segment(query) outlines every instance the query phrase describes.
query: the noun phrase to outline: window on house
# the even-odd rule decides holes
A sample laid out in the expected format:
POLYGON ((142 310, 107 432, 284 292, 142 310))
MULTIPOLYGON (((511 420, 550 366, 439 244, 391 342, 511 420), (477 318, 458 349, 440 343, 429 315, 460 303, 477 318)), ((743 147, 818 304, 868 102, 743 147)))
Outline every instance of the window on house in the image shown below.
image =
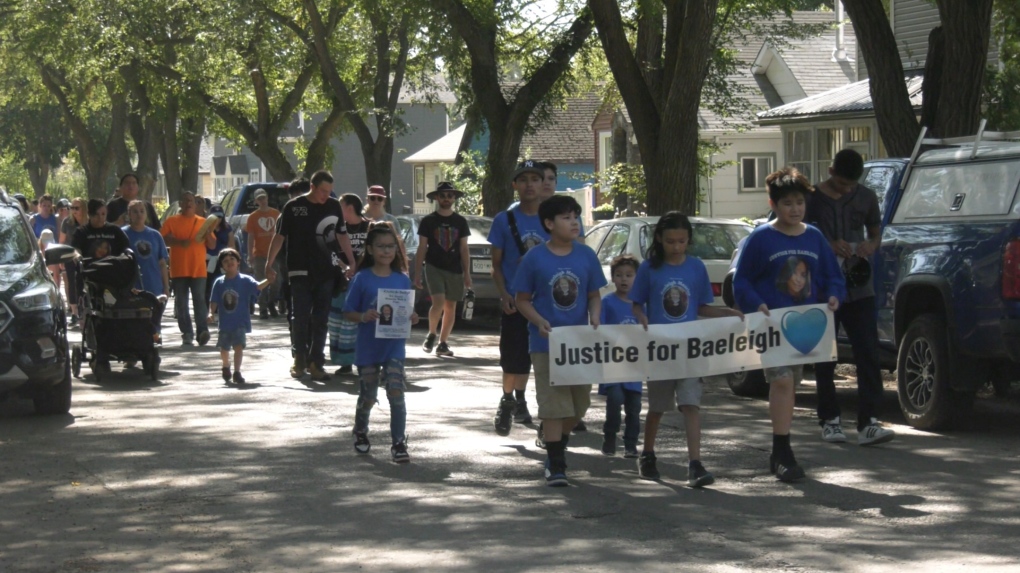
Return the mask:
POLYGON ((766 187, 765 179, 769 174, 775 170, 776 158, 774 154, 769 154, 765 155, 738 155, 738 159, 740 164, 740 192, 758 192, 765 191, 766 187))
POLYGON ((786 133, 786 150, 787 164, 797 169, 811 181, 813 175, 812 164, 812 132, 809 130, 793 130, 786 133))
POLYGON ((258 182, 261 178, 259 169, 251 169, 249 173, 249 182, 258 182))
POLYGON ((817 177, 822 178, 826 177, 830 166, 834 157, 840 150, 844 148, 844 134, 842 128, 825 128, 816 130, 817 144, 817 177))

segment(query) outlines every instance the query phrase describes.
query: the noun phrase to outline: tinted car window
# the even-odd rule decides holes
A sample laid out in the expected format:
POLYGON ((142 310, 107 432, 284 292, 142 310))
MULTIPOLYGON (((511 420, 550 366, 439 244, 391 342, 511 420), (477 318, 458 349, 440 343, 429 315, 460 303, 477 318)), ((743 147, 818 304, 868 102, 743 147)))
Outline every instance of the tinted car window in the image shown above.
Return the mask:
MULTIPOLYGON (((282 209, 289 199, 289 194, 286 188, 270 188, 264 189, 267 193, 269 201, 269 206, 274 209, 283 211, 282 209)), ((246 193, 242 204, 238 205, 237 210, 235 214, 240 215, 249 214, 253 212, 258 208, 254 198, 255 189, 248 189, 246 193)), ((225 208, 225 213, 231 213, 231 211, 225 208)))
POLYGON ((30 261, 34 250, 32 244, 32 240, 28 235, 23 218, 19 210, 14 208, 0 208, 0 265, 24 264, 30 261))
POLYGON ((599 260, 602 265, 610 265, 614 257, 624 254, 630 234, 630 228, 625 225, 614 225, 599 250, 597 254, 599 260))
POLYGON ((233 207, 235 203, 240 192, 240 188, 230 189, 220 202, 225 214, 229 214, 233 213, 233 207))
MULTIPOLYGON (((742 225, 698 223, 692 225, 694 229, 694 240, 687 249, 687 253, 703 260, 721 260, 730 261, 733 253, 740 241, 750 234, 750 228, 742 225)), ((649 224, 642 227, 638 242, 643 254, 647 254, 647 249, 654 231, 654 225, 649 224)))

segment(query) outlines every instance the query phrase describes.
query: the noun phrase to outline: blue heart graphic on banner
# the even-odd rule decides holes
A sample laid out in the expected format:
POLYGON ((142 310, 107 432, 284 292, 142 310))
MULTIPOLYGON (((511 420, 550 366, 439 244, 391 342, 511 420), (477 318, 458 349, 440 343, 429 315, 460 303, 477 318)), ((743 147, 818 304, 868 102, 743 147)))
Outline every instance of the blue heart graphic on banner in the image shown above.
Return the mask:
POLYGON ((803 354, 808 354, 818 345, 825 333, 827 326, 827 318, 824 312, 818 308, 814 308, 802 313, 795 311, 786 312, 781 321, 781 329, 784 336, 794 348, 803 354))

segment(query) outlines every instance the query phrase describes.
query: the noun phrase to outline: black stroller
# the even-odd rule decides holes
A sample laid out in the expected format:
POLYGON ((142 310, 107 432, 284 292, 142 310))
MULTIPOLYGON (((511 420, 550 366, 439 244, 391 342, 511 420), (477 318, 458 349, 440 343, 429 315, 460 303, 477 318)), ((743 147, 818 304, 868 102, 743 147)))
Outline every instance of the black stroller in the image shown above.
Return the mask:
POLYGON ((84 284, 81 307, 84 318, 82 329, 82 344, 72 346, 71 364, 74 377, 80 377, 81 363, 87 361, 97 381, 110 371, 110 360, 141 363, 142 371, 154 380, 158 379, 160 359, 154 337, 153 316, 163 308, 156 296, 148 292, 133 292, 132 288, 138 276, 138 268, 131 250, 123 254, 95 260, 85 259, 79 275, 84 284))

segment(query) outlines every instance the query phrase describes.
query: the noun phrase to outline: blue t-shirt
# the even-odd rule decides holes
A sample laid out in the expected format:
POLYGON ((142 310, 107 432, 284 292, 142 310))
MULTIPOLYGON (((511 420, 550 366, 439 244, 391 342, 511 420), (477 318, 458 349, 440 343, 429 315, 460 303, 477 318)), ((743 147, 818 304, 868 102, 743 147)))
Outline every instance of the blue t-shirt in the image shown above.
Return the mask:
MULTIPOLYGON (((506 210, 497 214, 493 221, 487 239, 492 246, 503 250, 503 257, 501 267, 507 292, 512 296, 516 293, 515 288, 516 273, 522 258, 520 251, 511 231, 506 210)), ((515 222, 522 242, 527 252, 537 245, 542 244, 550 238, 549 234, 544 228, 537 213, 533 215, 526 215, 517 208, 513 208, 515 222)))
MULTIPOLYGON (((590 247, 574 242, 570 253, 562 256, 552 253, 545 242, 529 250, 520 263, 514 283, 514 292, 531 293, 533 305, 538 313, 554 327, 583 325, 588 324, 588 295, 607 284, 602 268, 594 252, 590 247)), ((548 339, 541 336, 536 326, 529 323, 529 352, 549 353, 548 339)))
POLYGON ((657 268, 652 268, 649 260, 645 260, 640 265, 630 292, 631 301, 646 305, 649 324, 668 324, 697 320, 700 306, 711 304, 714 300, 710 281, 703 261, 697 257, 688 255, 680 265, 673 265, 665 262, 657 268))
POLYGON ((141 231, 133 231, 129 224, 121 228, 127 236, 131 247, 134 251, 141 275, 136 283, 136 288, 158 295, 163 294, 163 284, 159 261, 168 259, 168 254, 163 237, 158 231, 147 226, 141 231))
POLYGON ((42 217, 40 214, 35 214, 30 218, 33 230, 38 239, 41 235, 43 230, 48 228, 52 231, 55 242, 59 240, 58 219, 56 215, 54 214, 47 218, 42 217))
POLYGON ((214 235, 216 238, 216 242, 213 248, 207 248, 207 255, 216 256, 225 248, 229 247, 229 239, 232 229, 228 223, 220 222, 214 231, 214 235))
MULTIPOLYGON (((635 325, 639 324, 633 312, 633 305, 632 301, 625 301, 621 299, 614 293, 610 293, 602 298, 602 303, 600 317, 600 323, 603 325, 635 325)), ((624 390, 642 392, 642 382, 638 381, 636 382, 622 382, 624 390)), ((598 391, 599 395, 605 395, 607 387, 612 384, 599 384, 598 391)))
MULTIPOLYGON (((363 312, 376 308, 379 289, 390 289, 409 290, 413 288, 410 279, 404 274, 396 271, 385 277, 378 276, 370 269, 365 269, 356 273, 348 287, 346 299, 343 306, 342 312, 363 312)), ((387 339, 375 337, 376 322, 359 323, 355 351, 355 366, 364 366, 385 364, 389 360, 405 360, 406 339, 387 339)))
POLYGON ((251 325, 249 309, 256 301, 258 297, 258 281, 249 275, 239 273, 236 277, 229 279, 224 275, 217 277, 213 284, 209 302, 217 304, 217 313, 219 317, 219 331, 235 331, 243 328, 246 333, 251 332, 251 325))
POLYGON ((826 302, 831 295, 842 301, 846 298, 845 280, 832 248, 821 232, 809 224, 803 234, 796 236, 789 236, 775 229, 771 223, 757 227, 744 242, 737 261, 733 287, 735 299, 739 308, 744 312, 756 312, 762 303, 771 309, 826 302))

